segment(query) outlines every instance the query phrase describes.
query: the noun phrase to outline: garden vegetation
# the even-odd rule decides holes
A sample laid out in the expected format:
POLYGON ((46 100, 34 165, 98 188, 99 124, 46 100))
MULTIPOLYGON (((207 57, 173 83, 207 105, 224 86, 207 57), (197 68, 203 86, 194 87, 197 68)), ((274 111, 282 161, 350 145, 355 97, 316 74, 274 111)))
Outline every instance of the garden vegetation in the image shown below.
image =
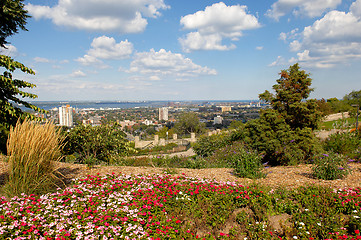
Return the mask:
MULTIPOLYGON (((223 167, 233 168, 235 175, 246 178, 261 178, 266 176, 262 170, 264 165, 282 165, 313 164, 313 176, 320 179, 330 180, 342 178, 350 173, 347 162, 360 161, 360 131, 337 133, 321 143, 314 135, 322 116, 327 112, 344 110, 345 104, 360 104, 360 92, 354 91, 342 100, 318 101, 308 98, 312 91, 310 75, 296 64, 280 72, 280 77, 273 87, 274 93, 266 91, 260 95, 260 99, 270 104, 271 108, 262 111, 259 119, 253 120, 217 135, 201 137, 193 146, 197 155, 189 158, 172 157, 132 158, 127 157, 136 152, 117 124, 97 126, 80 125, 69 131, 59 132, 52 123, 40 124, 34 116, 14 107, 12 103, 19 103, 36 111, 43 111, 17 97, 37 97, 19 89, 36 86, 30 83, 12 78, 12 73, 17 69, 30 74, 35 74, 32 70, 6 56, 0 55, 0 66, 7 70, 1 75, 0 120, 0 148, 7 142, 7 152, 8 176, 5 184, 1 189, 4 196, 0 198, 0 239, 208 239, 361 239, 361 188, 332 189, 323 187, 306 186, 295 189, 274 189, 258 186, 244 186, 234 183, 222 183, 210 180, 189 178, 185 176, 174 177, 170 175, 132 176, 114 174, 103 176, 97 175, 75 180, 66 187, 62 186, 55 165, 66 154, 65 161, 88 164, 89 168, 98 163, 125 165, 163 167, 170 173, 175 173, 179 167, 196 168, 223 167)), ((19 28, 24 30, 28 16, 22 0, 6 0, 0 3, 2 28, 0 34, 0 46, 5 47, 6 38, 17 32, 19 28)), ((178 134, 203 133, 204 127, 195 114, 189 113, 183 115, 174 128, 178 134)))

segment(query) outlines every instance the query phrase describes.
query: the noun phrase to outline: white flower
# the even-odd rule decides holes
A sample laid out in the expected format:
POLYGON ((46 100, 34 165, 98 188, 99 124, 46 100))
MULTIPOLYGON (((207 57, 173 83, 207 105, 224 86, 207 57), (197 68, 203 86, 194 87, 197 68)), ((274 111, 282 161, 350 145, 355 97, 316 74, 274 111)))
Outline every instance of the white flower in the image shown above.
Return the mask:
POLYGON ((293 239, 298 239, 298 237, 297 236, 293 236, 293 239))

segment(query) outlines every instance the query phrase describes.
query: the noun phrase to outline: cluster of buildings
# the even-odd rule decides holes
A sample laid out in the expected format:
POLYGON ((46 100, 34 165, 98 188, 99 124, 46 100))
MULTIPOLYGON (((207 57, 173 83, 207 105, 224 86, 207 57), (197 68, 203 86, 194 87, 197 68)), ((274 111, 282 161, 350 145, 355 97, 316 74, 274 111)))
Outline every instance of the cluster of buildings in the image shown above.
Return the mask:
POLYGON ((109 120, 113 120, 119 123, 123 128, 131 129, 135 125, 158 125, 160 126, 167 122, 167 124, 174 123, 178 115, 185 111, 191 111, 196 112, 200 118, 200 121, 206 123, 207 127, 212 128, 218 128, 228 124, 232 121, 241 119, 240 117, 252 118, 257 116, 259 110, 246 110, 249 109, 257 109, 263 107, 260 102, 248 102, 235 104, 227 103, 220 105, 207 104, 203 105, 195 105, 172 107, 173 106, 161 107, 157 109, 152 108, 138 109, 117 109, 120 111, 111 111, 105 113, 101 116, 98 116, 99 112, 95 113, 96 109, 93 111, 80 111, 78 116, 77 114, 73 120, 73 114, 76 113, 76 109, 68 105, 62 106, 58 108, 59 125, 69 127, 69 128, 73 127, 75 121, 80 121, 84 124, 96 125, 100 125, 103 117, 105 121, 109 120))

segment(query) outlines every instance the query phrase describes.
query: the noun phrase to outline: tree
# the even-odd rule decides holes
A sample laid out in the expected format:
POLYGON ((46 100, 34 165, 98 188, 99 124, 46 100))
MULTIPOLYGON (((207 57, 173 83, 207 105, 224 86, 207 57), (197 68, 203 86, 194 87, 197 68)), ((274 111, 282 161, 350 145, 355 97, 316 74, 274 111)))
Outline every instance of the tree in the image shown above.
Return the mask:
POLYGON ((167 138, 172 138, 172 137, 174 133, 174 129, 169 129, 169 128, 165 126, 161 128, 154 134, 156 134, 160 137, 158 138, 164 138, 169 137, 167 138))
POLYGON ((343 99, 344 102, 349 105, 354 105, 359 104, 357 105, 361 106, 361 90, 357 91, 353 91, 350 93, 344 96, 343 99))
POLYGON ((286 70, 282 70, 280 74, 281 76, 273 87, 275 94, 266 91, 260 95, 260 99, 270 103, 273 108, 261 111, 260 118, 256 120, 247 122, 246 129, 248 137, 247 141, 256 149, 264 154, 264 160, 273 165, 283 164, 281 165, 296 164, 309 161, 315 153, 320 152, 320 146, 312 131, 317 128, 318 123, 321 118, 321 114, 318 110, 318 106, 316 100, 306 100, 313 89, 310 88, 312 80, 307 73, 299 68, 298 63, 286 70))
POLYGON ((285 119, 286 123, 290 125, 291 129, 303 128, 308 127, 312 129, 316 129, 321 118, 321 113, 316 109, 318 108, 316 100, 312 99, 310 100, 306 100, 314 89, 310 88, 312 80, 304 70, 300 70, 298 63, 290 66, 288 70, 282 70, 280 74, 281 77, 273 87, 275 94, 272 94, 267 90, 263 93, 259 95, 260 99, 265 101, 271 104, 273 109, 282 115, 285 119))
MULTIPOLYGON (((23 72, 29 74, 35 74, 34 71, 8 56, 0 55, 0 68, 4 68, 5 70, 1 76, 0 74, 0 151, 4 153, 6 152, 6 142, 10 126, 15 126, 19 118, 22 120, 26 118, 35 119, 33 115, 22 111, 20 108, 15 106, 14 104, 21 104, 26 107, 39 112, 45 112, 45 111, 21 99, 22 98, 37 98, 37 95, 22 91, 23 88, 33 88, 37 85, 18 79, 13 79, 13 72, 18 69, 23 72)), ((30 17, 24 9, 24 5, 22 0, 3 0, 0 4, 0 46, 6 48, 5 44, 7 43, 6 38, 18 32, 18 28, 25 30, 26 19, 30 17)))
POLYGON ((180 134, 200 133, 204 132, 205 128, 205 124, 200 122, 198 117, 197 116, 194 112, 188 112, 181 115, 180 116, 178 122, 176 123, 174 127, 177 133, 180 134))
POLYGON ((6 38, 18 32, 18 28, 23 29, 21 30, 28 31, 25 27, 26 19, 30 17, 27 12, 24 8, 23 0, 2 0, 0 3, 0 23, 1 21, 0 30, 0 47, 5 47, 5 44, 7 44, 6 38))

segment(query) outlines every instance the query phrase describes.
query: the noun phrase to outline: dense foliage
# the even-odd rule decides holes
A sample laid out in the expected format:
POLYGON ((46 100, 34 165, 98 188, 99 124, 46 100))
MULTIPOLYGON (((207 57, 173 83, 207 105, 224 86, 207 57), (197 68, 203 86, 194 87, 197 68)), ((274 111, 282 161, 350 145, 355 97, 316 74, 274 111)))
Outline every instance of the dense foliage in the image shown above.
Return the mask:
POLYGON ((259 119, 247 123, 246 126, 247 133, 246 142, 255 149, 262 153, 264 155, 263 160, 271 165, 292 165, 307 162, 316 154, 322 151, 322 147, 310 128, 298 129, 293 130, 286 122, 284 118, 273 110, 269 111, 266 110, 262 112, 259 119))
POLYGON ((273 87, 275 94, 266 91, 260 95, 260 99, 265 101, 271 104, 272 109, 262 110, 260 118, 246 123, 247 135, 246 142, 249 142, 252 147, 258 151, 264 154, 264 161, 268 162, 273 165, 280 165, 296 164, 309 161, 312 156, 320 152, 321 146, 311 130, 316 129, 321 118, 321 113, 317 110, 318 106, 316 100, 306 100, 313 89, 310 88, 312 80, 307 73, 299 68, 298 63, 286 70, 282 70, 280 74, 281 76, 273 87))
POLYGON ((26 19, 30 17, 24 9, 24 5, 23 0, 2 0, 0 3, 0 23, 1 21, 0 28, 0 47, 5 47, 5 44, 7 44, 6 38, 13 35, 13 34, 17 33, 19 28, 26 31, 25 25, 26 23, 26 19))
POLYGON ((193 133, 200 134, 204 132, 205 130, 205 124, 200 122, 198 116, 193 112, 187 112, 180 115, 178 120, 174 126, 175 132, 181 135, 185 135, 193 133))
POLYGON ((65 144, 62 152, 67 155, 72 155, 76 158, 77 162, 85 163, 91 166, 98 162, 103 162, 112 164, 117 162, 118 157, 125 156, 135 151, 130 145, 130 142, 125 139, 125 135, 118 124, 117 123, 97 126, 85 125, 79 125, 65 133, 65 144))
POLYGON ((219 134, 212 135, 210 136, 206 136, 204 135, 198 138, 196 143, 193 144, 193 149, 197 155, 201 156, 202 157, 206 157, 210 156, 218 149, 231 145, 233 142, 237 141, 242 140, 245 138, 245 134, 244 127, 242 124, 240 127, 236 129, 232 129, 228 131, 224 131, 219 134))
POLYGON ((320 179, 329 180, 333 180, 342 178, 350 173, 350 170, 346 160, 344 156, 340 154, 335 153, 337 154, 330 152, 332 153, 325 154, 321 154, 317 156, 314 156, 314 159, 313 174, 316 178, 320 179))
POLYGON ((295 64, 290 66, 288 70, 282 70, 276 84, 272 87, 276 94, 271 94, 267 89, 264 93, 260 94, 260 99, 271 104, 272 108, 276 113, 281 115, 282 117, 292 130, 307 128, 316 129, 321 118, 321 114, 317 109, 317 105, 316 100, 312 99, 310 100, 306 100, 314 89, 310 88, 312 80, 304 70, 300 70, 299 64, 295 64))
POLYGON ((331 135, 325 140, 324 145, 325 150, 330 151, 347 156, 350 159, 356 160, 360 160, 361 158, 361 135, 360 131, 356 131, 352 132, 339 132, 331 135))
POLYGON ((256 186, 244 186, 233 183, 221 183, 209 180, 195 179, 182 176, 174 178, 169 175, 139 176, 113 175, 103 176, 91 176, 76 180, 72 186, 54 193, 40 196, 34 195, 25 195, 9 200, 2 198, 0 202, 0 238, 7 239, 111 239, 246 239, 360 239, 361 189, 351 189, 335 190, 308 186, 293 190, 281 189, 268 189, 256 186))

